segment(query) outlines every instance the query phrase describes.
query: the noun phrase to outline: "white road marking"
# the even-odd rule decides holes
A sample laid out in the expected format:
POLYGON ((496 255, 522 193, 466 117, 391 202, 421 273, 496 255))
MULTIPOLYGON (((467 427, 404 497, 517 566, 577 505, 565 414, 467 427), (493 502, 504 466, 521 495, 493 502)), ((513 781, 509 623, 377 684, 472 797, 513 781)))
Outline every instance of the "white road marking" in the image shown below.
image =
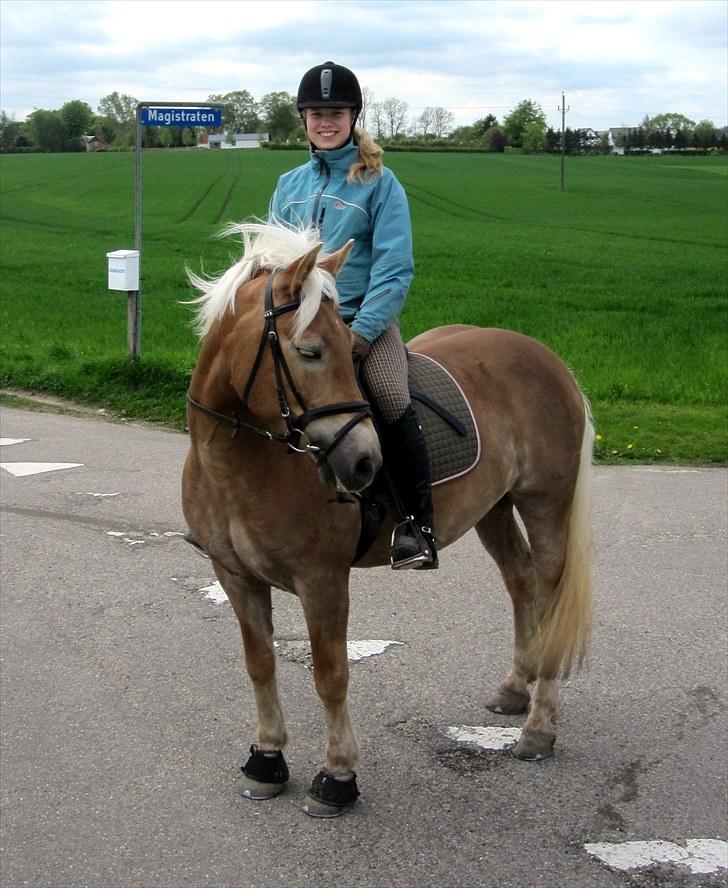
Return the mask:
POLYGON ((481 748, 487 750, 502 750, 514 745, 520 738, 522 729, 511 727, 469 726, 449 726, 440 729, 442 734, 457 743, 481 748))
POLYGON ((220 604, 226 602, 230 602, 219 581, 212 582, 212 584, 202 588, 199 591, 205 598, 211 601, 215 604, 220 604))
POLYGON ((390 647, 396 645, 403 645, 403 642, 388 640, 356 640, 347 642, 347 653, 349 661, 355 662, 365 658, 382 654, 386 650, 390 647))
POLYGON ((32 439, 0 437, 0 446, 7 446, 16 444, 23 443, 30 441, 32 439))
POLYGON ((16 477, 23 477, 37 474, 84 466, 83 464, 69 463, 51 463, 29 462, 7 462, 0 463, 0 467, 11 474, 16 477))
POLYGON ((142 539, 135 539, 128 536, 125 532, 113 531, 106 531, 106 535, 119 538, 124 542, 131 546, 134 546, 144 544, 145 541, 142 539))
POLYGON ((76 492, 76 495, 84 495, 99 498, 115 497, 120 495, 120 492, 108 493, 84 492, 76 492))
POLYGON ((659 840, 643 841, 633 841, 621 843, 589 843, 584 846, 586 851, 614 870, 628 871, 647 868, 660 864, 676 864, 681 867, 686 867, 694 874, 713 874, 728 869, 728 844, 725 840, 707 839, 694 839, 685 841, 685 847, 672 842, 659 840))
MULTIPOLYGON (((375 640, 351 640, 347 642, 347 653, 349 661, 356 662, 365 658, 382 654, 390 647, 404 644, 398 641, 374 639, 375 640)), ((217 605, 230 601, 218 580, 198 590, 204 598, 217 605)), ((310 647, 308 641, 302 641, 301 646, 307 648, 310 652, 310 647)), ((281 646, 276 641, 276 647, 281 646)))

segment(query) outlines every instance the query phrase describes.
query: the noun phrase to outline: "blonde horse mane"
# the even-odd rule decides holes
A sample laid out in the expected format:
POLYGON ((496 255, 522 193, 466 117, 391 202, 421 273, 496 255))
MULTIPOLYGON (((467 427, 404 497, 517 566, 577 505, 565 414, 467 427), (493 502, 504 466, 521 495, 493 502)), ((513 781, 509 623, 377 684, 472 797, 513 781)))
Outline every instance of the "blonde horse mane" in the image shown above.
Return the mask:
MULTIPOLYGON (((214 323, 229 311, 234 312, 236 294, 240 286, 249 281, 261 271, 270 271, 288 266, 303 256, 320 243, 319 232, 313 228, 295 228, 274 221, 266 222, 231 223, 220 232, 220 237, 240 235, 242 239, 243 253, 242 258, 226 271, 214 277, 202 277, 187 269, 189 282, 202 294, 186 303, 196 306, 194 326, 200 338, 204 337, 214 323)), ((336 302, 337 297, 334 277, 317 265, 305 281, 300 295, 301 306, 296 313, 294 325, 294 340, 302 334, 316 316, 324 297, 336 302)))

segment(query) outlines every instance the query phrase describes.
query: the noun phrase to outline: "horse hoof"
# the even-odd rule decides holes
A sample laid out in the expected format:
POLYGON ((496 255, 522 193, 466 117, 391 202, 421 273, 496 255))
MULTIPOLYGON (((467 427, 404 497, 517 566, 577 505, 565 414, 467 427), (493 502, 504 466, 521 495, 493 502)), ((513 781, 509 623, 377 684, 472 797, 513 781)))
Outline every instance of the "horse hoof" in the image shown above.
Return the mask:
POLYGON ((273 798, 282 792, 289 777, 288 768, 281 750, 274 750, 270 751, 260 750, 255 744, 250 747, 250 756, 245 765, 241 768, 242 777, 238 779, 238 789, 241 795, 246 798, 259 800, 273 798))
POLYGON ((352 805, 342 806, 336 806, 325 803, 315 799, 309 797, 303 805, 302 810, 310 817, 322 819, 329 819, 339 817, 343 815, 350 809, 352 805))
POLYGON ((350 779, 340 780, 322 770, 314 779, 310 788, 307 801, 303 806, 303 811, 310 816, 318 818, 331 818, 340 816, 352 807, 359 795, 355 772, 350 779))
POLYGON ((237 788, 240 795, 245 798, 253 800, 264 800, 273 798, 282 793, 286 785, 285 783, 266 783, 255 780, 243 774, 237 781, 237 788))
POLYGON ((528 709, 530 701, 530 696, 517 693, 508 689, 502 688, 486 701, 485 705, 488 710, 498 714, 513 715, 517 715, 525 713, 528 709))
POLYGON ((549 757, 553 754, 553 749, 555 742, 555 736, 538 730, 524 730, 520 739, 513 750, 513 755, 522 760, 529 761, 539 761, 549 757))

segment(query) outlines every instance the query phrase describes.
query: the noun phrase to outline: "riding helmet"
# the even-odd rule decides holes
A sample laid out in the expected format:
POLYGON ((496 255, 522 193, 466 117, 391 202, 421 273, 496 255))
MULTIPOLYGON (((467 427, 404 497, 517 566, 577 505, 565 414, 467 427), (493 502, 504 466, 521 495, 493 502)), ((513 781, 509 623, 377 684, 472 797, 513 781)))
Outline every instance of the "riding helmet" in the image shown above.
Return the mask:
POLYGON ((297 107, 299 112, 306 108, 318 107, 353 108, 357 116, 362 107, 362 93, 358 80, 352 71, 331 61, 327 61, 308 70, 304 75, 300 83, 297 95, 297 107))

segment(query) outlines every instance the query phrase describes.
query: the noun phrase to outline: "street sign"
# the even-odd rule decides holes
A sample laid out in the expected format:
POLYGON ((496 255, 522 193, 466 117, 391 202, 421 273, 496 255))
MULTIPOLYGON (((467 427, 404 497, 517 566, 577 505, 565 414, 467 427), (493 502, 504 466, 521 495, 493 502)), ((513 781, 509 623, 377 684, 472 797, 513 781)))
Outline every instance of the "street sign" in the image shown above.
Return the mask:
MULTIPOLYGON (((141 251, 142 223, 142 126, 171 127, 194 127, 217 128, 222 126, 222 106, 214 103, 193 103, 168 101, 140 102, 136 109, 135 212, 135 249, 138 261, 141 251)), ((127 337, 129 353, 133 359, 139 358, 141 353, 141 280, 137 280, 137 288, 129 291, 127 337)))
POLYGON ((140 107, 140 123, 145 126, 174 127, 218 127, 222 125, 222 108, 199 106, 191 106, 189 107, 140 107))

